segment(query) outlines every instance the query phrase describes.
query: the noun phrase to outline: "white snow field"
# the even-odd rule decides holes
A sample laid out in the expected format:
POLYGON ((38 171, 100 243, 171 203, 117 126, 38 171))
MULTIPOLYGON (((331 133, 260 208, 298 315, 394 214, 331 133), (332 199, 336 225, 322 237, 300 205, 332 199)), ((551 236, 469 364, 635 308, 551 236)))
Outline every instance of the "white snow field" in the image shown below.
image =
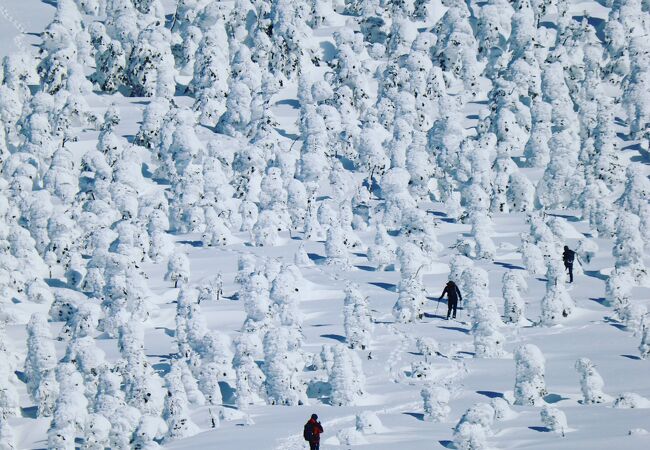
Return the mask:
POLYGON ((304 422, 316 412, 324 428, 320 449, 650 449, 650 189, 650 2, 646 0, 235 0, 0 0, 0 425, 0 449, 149 449, 292 450, 309 448, 302 435, 304 422), (456 319, 446 320, 447 300, 437 300, 448 280, 456 282, 463 297, 456 319), (564 245, 575 251, 573 284, 562 261, 564 245))

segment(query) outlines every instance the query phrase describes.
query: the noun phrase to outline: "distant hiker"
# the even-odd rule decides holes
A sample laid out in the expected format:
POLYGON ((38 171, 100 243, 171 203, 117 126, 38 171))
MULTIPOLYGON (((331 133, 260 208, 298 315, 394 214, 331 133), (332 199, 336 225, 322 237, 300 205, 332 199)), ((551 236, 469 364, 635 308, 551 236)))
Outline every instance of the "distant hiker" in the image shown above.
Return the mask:
POLYGON ((570 250, 568 246, 564 246, 563 259, 564 265, 566 270, 568 270, 569 274, 570 283, 574 282, 573 281, 573 266, 575 255, 574 251, 570 250))
POLYGON ((462 296, 458 287, 454 282, 450 280, 447 283, 439 299, 440 301, 447 293, 448 299, 448 306, 447 319, 449 319, 453 309, 453 318, 457 318, 456 317, 458 302, 460 299, 462 302, 462 296))
POLYGON ((318 420, 318 416, 316 414, 312 414, 310 420, 304 425, 303 436, 305 440, 309 442, 310 450, 319 450, 320 440, 320 436, 323 432, 323 428, 318 420))

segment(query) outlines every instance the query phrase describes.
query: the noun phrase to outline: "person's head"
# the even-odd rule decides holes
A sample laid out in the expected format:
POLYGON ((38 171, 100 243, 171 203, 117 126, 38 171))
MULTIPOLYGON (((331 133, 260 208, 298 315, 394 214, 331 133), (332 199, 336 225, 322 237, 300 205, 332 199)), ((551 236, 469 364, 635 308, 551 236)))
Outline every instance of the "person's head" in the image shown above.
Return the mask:
POLYGON ((312 420, 318 420, 318 418, 317 414, 312 414, 311 417, 312 420))
POLYGON ((456 284, 451 280, 450 279, 447 283, 447 286, 453 286, 456 284))
POLYGON ((565 251, 569 250, 569 247, 565 245, 564 248, 565 251))

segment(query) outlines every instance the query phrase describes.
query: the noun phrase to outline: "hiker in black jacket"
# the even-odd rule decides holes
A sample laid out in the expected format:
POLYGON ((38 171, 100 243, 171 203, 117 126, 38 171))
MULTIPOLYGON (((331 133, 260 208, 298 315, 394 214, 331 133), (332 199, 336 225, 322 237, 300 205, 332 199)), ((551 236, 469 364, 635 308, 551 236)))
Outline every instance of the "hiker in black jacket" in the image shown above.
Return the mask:
POLYGON ((462 296, 458 287, 454 282, 450 280, 447 283, 439 299, 442 300, 446 293, 448 297, 448 306, 447 319, 448 321, 453 309, 453 318, 456 318, 457 309, 458 301, 462 301, 462 296))
POLYGON ((569 273, 570 283, 574 282, 573 281, 573 265, 575 257, 575 252, 571 250, 568 246, 564 246, 563 259, 564 264, 565 268, 569 273))

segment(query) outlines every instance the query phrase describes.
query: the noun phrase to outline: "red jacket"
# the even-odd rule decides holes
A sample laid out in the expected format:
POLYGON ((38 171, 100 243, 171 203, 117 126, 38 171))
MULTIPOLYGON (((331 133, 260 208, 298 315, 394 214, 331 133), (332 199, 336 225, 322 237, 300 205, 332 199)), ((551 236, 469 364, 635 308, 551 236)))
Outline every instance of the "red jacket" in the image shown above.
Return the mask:
POLYGON ((320 434, 323 433, 323 428, 320 422, 310 418, 311 419, 307 422, 312 425, 312 431, 313 437, 312 442, 316 443, 320 441, 320 434))

